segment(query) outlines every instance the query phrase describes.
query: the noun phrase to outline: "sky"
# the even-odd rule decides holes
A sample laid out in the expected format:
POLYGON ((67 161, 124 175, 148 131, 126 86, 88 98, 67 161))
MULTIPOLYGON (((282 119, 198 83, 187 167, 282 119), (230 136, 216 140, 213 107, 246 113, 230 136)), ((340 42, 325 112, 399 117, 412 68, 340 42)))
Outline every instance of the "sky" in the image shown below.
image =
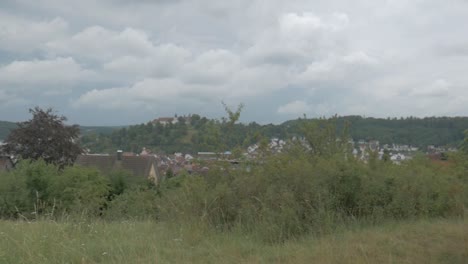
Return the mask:
POLYGON ((28 109, 37 106, 45 108, 51 107, 74 123, 85 125, 123 125, 143 123, 158 117, 193 114, 216 118, 224 116, 223 101, 234 110, 240 102, 245 105, 241 115, 242 122, 279 123, 305 115, 312 117, 339 115, 360 115, 369 117, 434 116, 468 116, 468 0, 331 0, 325 1, 303 0, 238 0, 234 1, 196 0, 79 0, 0 0, 0 120, 19 121, 30 119, 28 109))

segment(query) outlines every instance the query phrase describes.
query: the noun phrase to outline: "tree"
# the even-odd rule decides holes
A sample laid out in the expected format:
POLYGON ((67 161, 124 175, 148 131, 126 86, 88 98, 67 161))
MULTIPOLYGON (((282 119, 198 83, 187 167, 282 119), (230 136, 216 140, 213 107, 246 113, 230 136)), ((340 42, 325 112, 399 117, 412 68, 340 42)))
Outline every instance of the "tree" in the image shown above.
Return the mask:
POLYGON ((28 110, 33 115, 32 119, 27 121, 18 123, 18 127, 11 131, 5 142, 4 151, 9 154, 14 155, 22 159, 30 159, 34 160, 43 159, 45 162, 56 165, 62 168, 67 165, 71 165, 82 150, 78 143, 79 131, 78 125, 67 126, 63 123, 68 119, 63 116, 56 115, 51 108, 44 110, 38 107, 28 110))
POLYGON ((461 149, 463 152, 468 154, 468 129, 464 131, 465 137, 461 145, 461 149))

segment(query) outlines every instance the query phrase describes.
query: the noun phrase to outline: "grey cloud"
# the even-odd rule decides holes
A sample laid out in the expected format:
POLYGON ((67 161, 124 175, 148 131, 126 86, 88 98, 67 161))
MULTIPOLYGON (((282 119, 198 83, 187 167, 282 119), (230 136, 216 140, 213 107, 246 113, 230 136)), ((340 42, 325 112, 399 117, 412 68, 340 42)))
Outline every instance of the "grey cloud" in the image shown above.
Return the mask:
POLYGON ((467 114, 468 80, 465 70, 468 66, 466 45, 468 37, 462 25, 468 23, 466 1, 454 0, 449 3, 434 0, 418 1, 368 1, 364 0, 348 1, 333 0, 322 2, 300 0, 238 1, 181 0, 177 1, 84 0, 80 1, 45 0, 6 0, 1 2, 0 21, 0 100, 2 104, 1 119, 9 112, 16 112, 33 104, 57 106, 72 118, 86 122, 86 113, 96 113, 90 122, 128 123, 145 121, 157 114, 172 114, 183 111, 213 116, 222 111, 218 102, 222 100, 233 103, 246 102, 245 120, 278 122, 307 109, 309 115, 346 114, 363 114, 373 116, 398 115, 424 115, 424 108, 430 108, 433 114, 467 114), (127 109, 121 120, 112 116, 118 109, 127 109), (433 105, 448 105, 445 109, 433 105))
POLYGON ((443 56, 463 57, 467 57, 468 55, 468 40, 467 42, 458 44, 446 45, 440 45, 436 46, 435 51, 435 53, 437 53, 443 56))

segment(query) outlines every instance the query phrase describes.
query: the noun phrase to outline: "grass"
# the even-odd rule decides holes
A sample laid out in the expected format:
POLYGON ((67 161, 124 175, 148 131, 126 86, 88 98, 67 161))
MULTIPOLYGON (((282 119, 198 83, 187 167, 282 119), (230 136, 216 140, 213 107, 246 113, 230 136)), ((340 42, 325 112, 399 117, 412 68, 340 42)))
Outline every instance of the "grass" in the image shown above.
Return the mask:
POLYGON ((239 232, 216 232, 194 225, 180 225, 147 221, 133 222, 54 222, 50 221, 28 222, 0 221, 0 263, 465 263, 468 258, 468 220, 435 220, 413 222, 391 223, 376 227, 360 228, 348 228, 343 231, 320 237, 307 236, 301 239, 280 244, 266 244, 251 236, 247 236, 239 232))

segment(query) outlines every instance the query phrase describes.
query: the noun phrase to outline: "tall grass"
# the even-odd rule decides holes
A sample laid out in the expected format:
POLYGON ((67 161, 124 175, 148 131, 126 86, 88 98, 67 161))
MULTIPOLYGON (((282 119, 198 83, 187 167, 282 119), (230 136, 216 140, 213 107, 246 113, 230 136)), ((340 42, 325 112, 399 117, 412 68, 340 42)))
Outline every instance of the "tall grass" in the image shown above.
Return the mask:
POLYGON ((391 220, 463 216, 465 209, 468 184, 458 177, 453 168, 443 168, 433 164, 427 159, 419 158, 400 166, 375 160, 373 164, 366 164, 351 158, 345 159, 341 156, 319 157, 312 157, 305 151, 295 151, 269 157, 265 162, 258 166, 250 166, 250 173, 243 169, 233 170, 226 168, 212 171, 204 177, 196 177, 188 176, 183 179, 175 179, 178 187, 173 187, 172 179, 163 184, 158 201, 159 218, 169 221, 199 221, 217 230, 241 229, 262 237, 266 241, 273 243, 299 237, 307 233, 322 234, 333 232, 337 226, 355 223, 376 224, 391 220))
POLYGON ((405 222, 389 222, 379 226, 362 228, 358 227, 343 226, 335 233, 323 236, 309 235, 282 243, 265 243, 248 234, 239 231, 221 232, 194 224, 177 225, 170 223, 147 221, 106 222, 102 221, 82 222, 67 222, 39 221, 35 222, 9 221, 0 221, 0 263, 448 263, 452 264, 463 263, 468 259, 468 222, 464 220, 420 220, 405 222))

